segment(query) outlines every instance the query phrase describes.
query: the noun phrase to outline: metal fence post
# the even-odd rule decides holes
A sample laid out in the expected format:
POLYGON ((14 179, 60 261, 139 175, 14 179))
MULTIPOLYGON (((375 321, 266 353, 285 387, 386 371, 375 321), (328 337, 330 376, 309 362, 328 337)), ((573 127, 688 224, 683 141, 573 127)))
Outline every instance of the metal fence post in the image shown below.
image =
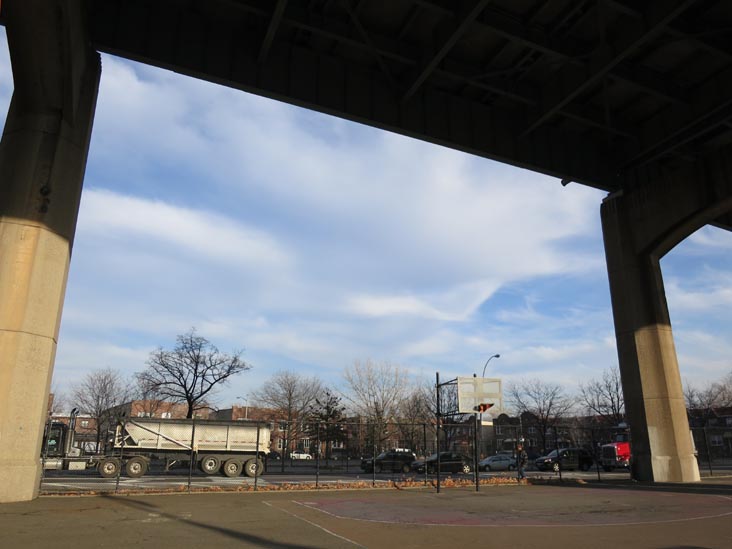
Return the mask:
POLYGON ((260 425, 258 421, 257 426, 256 440, 255 461, 256 467, 257 469, 254 478, 254 491, 258 491, 258 478, 262 471, 261 471, 259 466, 260 460, 259 456, 260 440, 260 425))
POLYGON ((118 493, 120 481, 121 472, 123 464, 123 460, 125 441, 126 438, 124 434, 126 430, 126 422, 122 422, 118 424, 120 431, 121 439, 120 450, 120 454, 117 472, 115 487, 115 493, 118 493))
POLYGON ((558 431, 556 426, 554 426, 555 444, 555 448, 557 452, 556 461, 558 468, 559 478, 560 482, 563 481, 562 476, 562 469, 560 459, 559 443, 558 436, 558 431))
POLYGON ((596 441, 595 433, 594 428, 591 432, 591 441, 593 449, 595 455, 595 459, 596 469, 598 481, 601 481, 600 466, 600 461, 602 457, 600 443, 596 441))
POLYGON ((372 423, 372 485, 375 486, 376 482, 376 466, 375 462, 376 456, 376 442, 375 425, 376 424, 372 423))
MULTIPOLYGON (((423 423, 423 447, 422 456, 426 461, 427 455, 427 427, 426 423, 423 423)), ((424 484, 426 485, 428 481, 427 477, 426 466, 425 464, 424 477, 424 484)))
MULTIPOLYGON (((437 466, 437 473, 436 490, 439 495, 441 487, 440 476, 441 463, 440 448, 440 440, 441 418, 440 388, 439 372, 436 372, 436 436, 437 466)), ((425 470, 428 468, 425 460, 425 470)))
POLYGON ((316 489, 319 489, 319 484, 320 462, 320 452, 321 448, 320 439, 320 423, 318 423, 316 427, 316 489))
POLYGON ((191 488, 193 469, 194 465, 196 461, 196 449, 195 438, 196 424, 195 417, 193 417, 192 420, 191 448, 191 452, 189 462, 188 482, 187 487, 188 492, 190 492, 191 488))
POLYGON ((478 441, 478 414, 476 413, 474 417, 474 463, 475 485, 475 489, 477 493, 479 490, 479 464, 478 441))
MULTIPOLYGON (((712 459, 707 433, 707 429, 706 425, 703 429, 704 440, 706 449, 708 465, 710 476, 713 476, 712 459)), ((693 433, 692 436, 692 442, 693 440, 693 433)))

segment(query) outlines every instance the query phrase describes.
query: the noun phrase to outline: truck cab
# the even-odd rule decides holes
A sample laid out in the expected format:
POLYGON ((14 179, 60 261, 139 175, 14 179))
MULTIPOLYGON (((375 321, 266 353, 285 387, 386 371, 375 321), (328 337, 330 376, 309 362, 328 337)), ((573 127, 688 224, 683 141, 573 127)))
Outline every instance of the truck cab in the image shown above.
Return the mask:
POLYGON ((76 410, 73 410, 71 416, 70 424, 66 424, 62 422, 48 422, 45 427, 41 454, 44 469, 63 470, 84 470, 87 466, 87 460, 83 459, 69 459, 72 458, 80 458, 81 454, 81 449, 74 447, 74 431, 76 416, 76 410))

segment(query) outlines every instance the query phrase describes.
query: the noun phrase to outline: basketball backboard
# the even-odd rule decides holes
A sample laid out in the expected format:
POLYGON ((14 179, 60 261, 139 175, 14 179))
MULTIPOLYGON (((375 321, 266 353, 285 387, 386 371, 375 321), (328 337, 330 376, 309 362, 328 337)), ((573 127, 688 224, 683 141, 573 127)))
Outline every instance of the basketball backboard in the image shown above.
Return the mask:
POLYGON ((501 379, 495 378, 469 377, 457 377, 458 395, 458 411, 461 413, 476 413, 480 404, 494 404, 489 409, 487 413, 494 417, 502 412, 503 408, 502 384, 501 379))

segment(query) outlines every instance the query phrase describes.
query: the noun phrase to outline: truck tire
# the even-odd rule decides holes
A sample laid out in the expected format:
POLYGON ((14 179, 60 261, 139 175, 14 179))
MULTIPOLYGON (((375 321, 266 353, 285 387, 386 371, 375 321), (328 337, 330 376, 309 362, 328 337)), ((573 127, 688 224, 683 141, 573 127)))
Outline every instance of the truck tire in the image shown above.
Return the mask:
POLYGON ((225 476, 230 477, 236 477, 241 474, 243 465, 241 461, 237 459, 229 459, 223 464, 222 470, 225 476))
POLYGON ((147 460, 140 456, 136 456, 131 458, 126 462, 125 466, 125 470, 128 477, 133 478, 139 478, 146 474, 148 468, 148 464, 147 460))
POLYGON ((245 462, 244 467, 244 472, 247 477, 254 477, 260 475, 263 469, 263 464, 261 460, 256 458, 252 458, 245 462))
POLYGON ((217 456, 213 455, 204 455, 201 459, 199 463, 199 467, 204 474, 211 475, 216 474, 219 470, 221 466, 221 460, 217 456))
POLYGON ((405 473, 405 474, 410 472, 411 470, 411 469, 410 465, 405 463, 405 464, 402 465, 402 472, 405 473))
POLYGON ((121 467, 120 461, 116 458, 104 457, 98 464, 97 469, 101 477, 106 478, 113 478, 117 476, 120 471, 121 467))

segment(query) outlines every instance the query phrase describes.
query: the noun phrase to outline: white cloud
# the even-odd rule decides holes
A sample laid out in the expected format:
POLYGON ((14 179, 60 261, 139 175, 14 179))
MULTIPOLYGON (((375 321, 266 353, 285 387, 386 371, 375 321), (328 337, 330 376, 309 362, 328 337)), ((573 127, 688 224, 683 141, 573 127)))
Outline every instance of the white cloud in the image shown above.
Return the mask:
POLYGON ((260 230, 251 228, 219 214, 168 204, 160 200, 147 200, 123 195, 106 190, 90 189, 83 194, 79 230, 93 234, 94 238, 113 241, 123 239, 153 241, 175 248, 174 252, 194 256, 203 262, 211 260, 224 264, 254 265, 277 269, 289 268, 292 258, 276 239, 260 230))
MULTIPOLYGON (((329 382, 337 383, 338 370, 355 359, 369 357, 407 364, 414 371, 460 375, 482 369, 486 356, 501 353, 488 370, 508 380, 535 375, 574 385, 584 377, 616 364, 599 217, 600 192, 576 184, 563 188, 556 180, 170 73, 106 57, 59 346, 56 373, 68 381, 86 369, 108 365, 132 371, 139 370, 152 347, 174 344, 175 335, 195 326, 224 350, 243 348, 256 368, 231 389, 231 396, 283 366, 329 374, 329 382)), ((675 256, 711 257, 711 267, 693 275, 671 269, 666 281, 683 369, 712 377, 727 366, 723 310, 729 310, 731 282, 717 263, 731 245, 727 233, 707 228, 691 236, 690 245, 675 256), (694 331, 714 337, 706 346, 690 334, 694 331), (709 325, 699 326, 699 314, 711 315, 709 325)), ((9 64, 0 54, 0 101, 8 101, 9 64)))
POLYGON ((722 308, 727 309, 732 303, 732 273, 725 273, 708 270, 691 280, 687 279, 682 280, 677 277, 669 277, 665 284, 667 297, 671 310, 675 313, 695 312, 700 313, 722 308), (688 288, 693 285, 693 289, 688 288))
POLYGON ((716 227, 706 226, 692 234, 688 239, 690 243, 700 248, 723 250, 728 250, 732 249, 732 238, 730 232, 716 227))

